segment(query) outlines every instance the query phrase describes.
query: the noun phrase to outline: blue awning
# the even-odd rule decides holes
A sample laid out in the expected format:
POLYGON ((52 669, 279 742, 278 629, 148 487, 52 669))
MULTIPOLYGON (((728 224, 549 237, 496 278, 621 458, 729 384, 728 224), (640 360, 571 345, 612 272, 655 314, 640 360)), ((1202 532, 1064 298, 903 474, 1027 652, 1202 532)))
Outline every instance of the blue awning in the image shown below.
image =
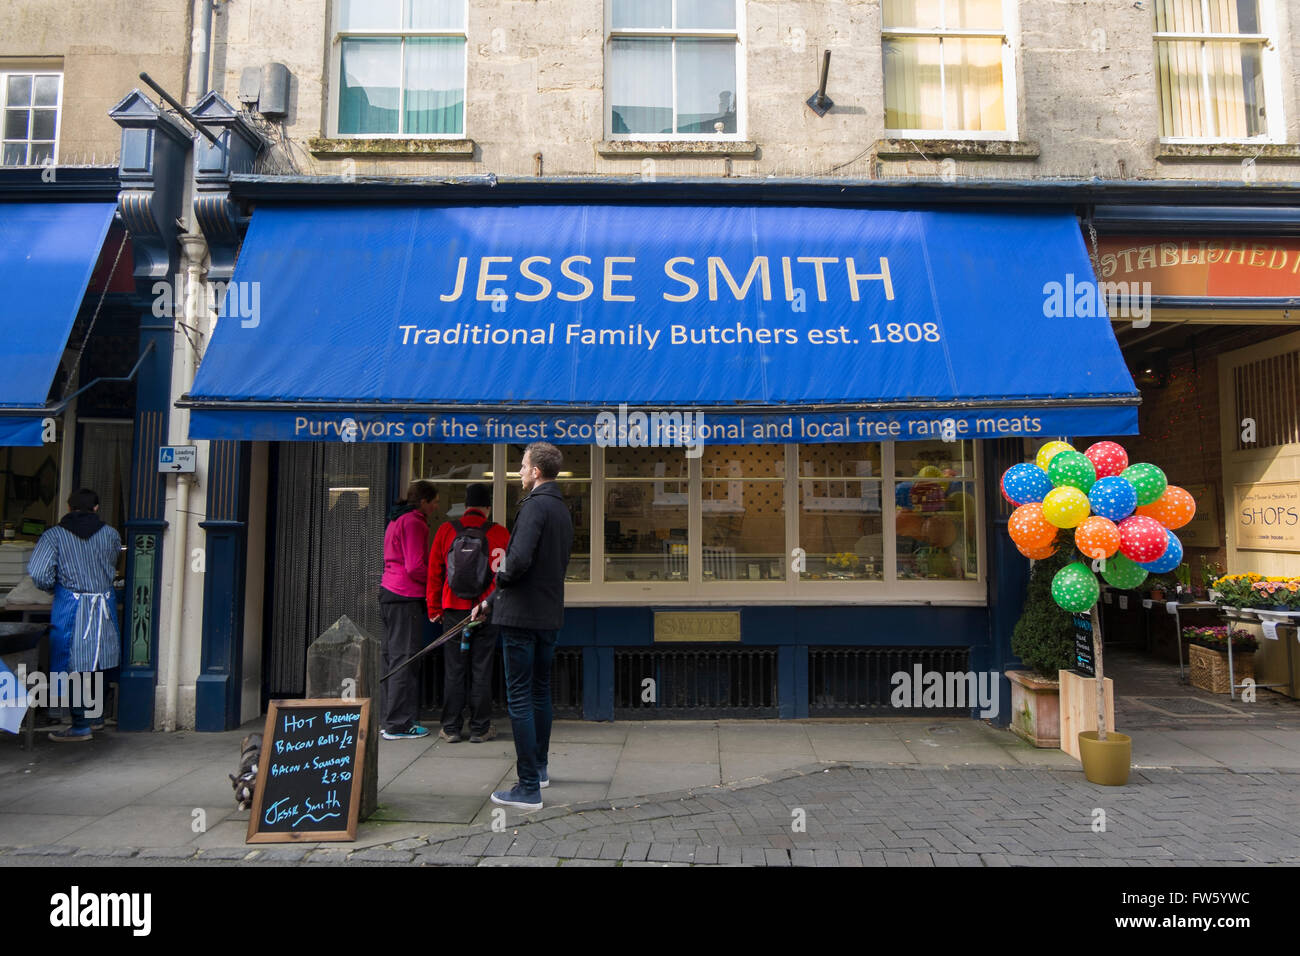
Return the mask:
POLYGON ((51 385, 115 211, 113 203, 0 203, 0 327, 0 363, 5 371, 0 377, 0 445, 38 446, 42 444, 42 421, 51 411, 45 406, 51 385))
POLYGON ((1138 396, 1102 307, 1075 292, 1094 278, 1076 219, 1066 210, 913 210, 807 207, 539 205, 531 206, 263 207, 254 214, 216 331, 188 398, 192 437, 265 440, 590 441, 600 413, 617 416, 620 408, 702 413, 719 442, 931 438, 946 428, 956 436, 1134 434, 1138 396))

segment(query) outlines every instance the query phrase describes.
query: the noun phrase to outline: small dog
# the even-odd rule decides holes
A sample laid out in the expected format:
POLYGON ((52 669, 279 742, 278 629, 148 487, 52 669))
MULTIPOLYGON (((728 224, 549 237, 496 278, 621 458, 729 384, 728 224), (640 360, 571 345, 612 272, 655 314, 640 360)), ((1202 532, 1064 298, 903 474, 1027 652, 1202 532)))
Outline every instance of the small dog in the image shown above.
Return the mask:
POLYGON ((241 744, 241 757, 238 776, 228 775, 233 787, 237 804, 239 809, 251 809, 257 777, 263 737, 259 734, 250 734, 244 738, 241 744))

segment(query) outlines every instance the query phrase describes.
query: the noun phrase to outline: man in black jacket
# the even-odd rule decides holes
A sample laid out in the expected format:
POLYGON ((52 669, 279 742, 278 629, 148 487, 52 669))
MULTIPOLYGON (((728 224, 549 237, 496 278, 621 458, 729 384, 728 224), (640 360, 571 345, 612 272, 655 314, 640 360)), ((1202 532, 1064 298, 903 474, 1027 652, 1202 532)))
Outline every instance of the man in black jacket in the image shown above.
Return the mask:
POLYGON ((555 481, 562 462, 561 452, 550 443, 539 442, 528 445, 520 467, 521 486, 528 494, 521 500, 505 557, 496 577, 496 590, 471 611, 471 620, 488 611, 502 635, 508 704, 517 758, 518 782, 512 790, 493 792, 491 800, 499 804, 532 811, 542 807, 540 789, 549 786, 548 761, 552 716, 550 673, 558 632, 563 622, 564 580, 573 540, 572 518, 555 481))

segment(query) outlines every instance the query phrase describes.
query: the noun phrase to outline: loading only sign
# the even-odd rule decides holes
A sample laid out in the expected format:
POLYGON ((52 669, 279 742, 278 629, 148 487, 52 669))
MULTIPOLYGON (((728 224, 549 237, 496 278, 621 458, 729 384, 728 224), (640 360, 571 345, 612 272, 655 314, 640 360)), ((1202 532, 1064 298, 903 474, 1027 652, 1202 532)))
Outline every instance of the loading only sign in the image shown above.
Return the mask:
POLYGON ((197 451, 197 446, 190 445, 182 446, 162 446, 159 450, 158 471, 164 473, 194 473, 196 469, 197 451))

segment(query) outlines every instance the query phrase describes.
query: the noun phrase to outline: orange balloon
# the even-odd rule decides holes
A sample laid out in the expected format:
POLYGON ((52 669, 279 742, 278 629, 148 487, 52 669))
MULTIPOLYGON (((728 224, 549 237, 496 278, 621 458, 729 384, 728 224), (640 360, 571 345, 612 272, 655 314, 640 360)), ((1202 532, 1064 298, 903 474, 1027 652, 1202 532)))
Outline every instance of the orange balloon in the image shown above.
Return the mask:
POLYGON ((896 520, 896 533, 898 537, 917 538, 922 538, 923 521, 922 516, 914 512, 905 511, 899 513, 896 520))
POLYGON ((1044 560, 1052 556, 1056 553, 1058 545, 1054 540, 1041 548, 1035 549, 1024 549, 1017 546, 1021 554, 1032 560, 1044 560))
POLYGON ((1119 549, 1121 540, 1118 528, 1112 521, 1100 516, 1091 516, 1083 521, 1075 530, 1075 543, 1079 551, 1088 557, 1096 559, 1112 557, 1119 549))
POLYGON ((1018 507, 1009 518, 1008 525, 1009 534, 1018 547, 1024 550, 1034 550, 1043 548, 1052 541, 1057 532, 1057 527, 1050 523, 1044 515, 1041 503, 1028 503, 1018 507))
POLYGON ((947 548, 954 544, 958 536, 957 527, 951 519, 945 516, 936 516, 925 521, 922 530, 923 536, 934 546, 940 548, 947 548))
POLYGON ((1162 497, 1149 505, 1141 506, 1136 509, 1137 514, 1153 518, 1170 530, 1182 528, 1192 520, 1196 511, 1195 501, 1191 494, 1179 486, 1169 485, 1162 497))

